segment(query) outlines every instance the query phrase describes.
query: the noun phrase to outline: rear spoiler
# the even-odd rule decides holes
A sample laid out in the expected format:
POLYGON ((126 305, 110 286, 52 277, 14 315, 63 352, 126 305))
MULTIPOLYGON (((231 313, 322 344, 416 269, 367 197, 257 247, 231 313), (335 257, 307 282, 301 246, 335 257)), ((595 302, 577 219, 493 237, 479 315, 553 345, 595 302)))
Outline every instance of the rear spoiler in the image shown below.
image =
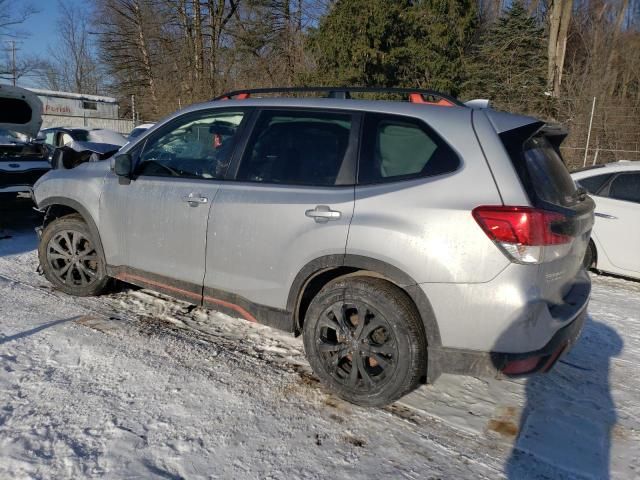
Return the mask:
POLYGON ((488 109, 484 112, 503 142, 507 150, 519 149, 528 139, 536 135, 544 135, 557 153, 560 153, 560 146, 568 134, 568 130, 560 124, 550 123, 546 123, 531 117, 511 114, 488 109))
POLYGON ((521 149, 523 144, 532 137, 542 135, 547 139, 554 150, 562 157, 560 153, 560 147, 562 143, 568 135, 568 130, 564 127, 558 124, 547 124, 543 122, 538 121, 505 131, 499 134, 500 137, 510 154, 512 154, 521 149))
POLYGON ((486 109, 490 108, 491 105, 490 100, 486 99, 474 99, 464 102, 464 105, 470 108, 475 109, 486 109))
POLYGON ((546 124, 537 132, 544 135, 557 153, 560 154, 560 146, 565 139, 568 135, 568 130, 563 126, 559 124, 546 124))

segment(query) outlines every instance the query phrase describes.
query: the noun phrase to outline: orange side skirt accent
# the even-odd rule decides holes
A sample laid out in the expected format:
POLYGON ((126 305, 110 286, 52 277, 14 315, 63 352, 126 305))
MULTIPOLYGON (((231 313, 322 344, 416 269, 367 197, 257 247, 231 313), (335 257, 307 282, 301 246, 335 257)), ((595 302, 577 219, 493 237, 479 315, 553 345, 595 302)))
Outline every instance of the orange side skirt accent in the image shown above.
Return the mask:
MULTIPOLYGON (((115 277, 125 282, 130 281, 133 283, 140 282, 155 286, 165 290, 171 291, 196 299, 203 298, 200 294, 195 293, 165 284, 132 274, 122 273, 115 277)), ((204 299, 211 302, 231 309, 237 312, 246 320, 253 322, 257 322, 256 318, 243 308, 235 304, 208 296, 204 296, 204 299)))

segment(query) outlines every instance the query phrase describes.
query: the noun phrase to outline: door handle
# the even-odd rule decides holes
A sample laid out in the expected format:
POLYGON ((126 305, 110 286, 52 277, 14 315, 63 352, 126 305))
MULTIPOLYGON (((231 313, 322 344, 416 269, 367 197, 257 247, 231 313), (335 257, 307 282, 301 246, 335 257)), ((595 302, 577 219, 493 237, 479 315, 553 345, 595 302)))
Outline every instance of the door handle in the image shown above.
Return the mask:
POLYGON ((594 215, 601 218, 610 219, 616 219, 619 218, 615 216, 602 213, 596 212, 594 215))
POLYGON ((312 218, 318 223, 326 223, 330 220, 337 220, 341 218, 341 211, 332 210, 329 206, 323 205, 318 205, 314 209, 310 209, 305 211, 305 215, 310 218, 312 218))
POLYGON ((182 200, 187 203, 191 206, 193 207, 197 206, 201 204, 207 204, 208 202, 208 198, 201 195, 202 194, 196 193, 191 193, 187 196, 182 196, 182 200))

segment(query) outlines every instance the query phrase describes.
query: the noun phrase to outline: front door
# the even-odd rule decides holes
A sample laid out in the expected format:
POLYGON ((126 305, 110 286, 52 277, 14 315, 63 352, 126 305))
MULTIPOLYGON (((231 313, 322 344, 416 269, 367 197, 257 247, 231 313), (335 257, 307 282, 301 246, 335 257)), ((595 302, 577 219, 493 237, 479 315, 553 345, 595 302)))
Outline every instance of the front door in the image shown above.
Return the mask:
MULTIPOLYGON (((119 232, 121 247, 111 247, 111 258, 107 258, 109 265, 130 267, 118 277, 133 283, 145 283, 179 293, 189 292, 188 296, 200 300, 205 270, 206 232, 210 210, 232 154, 235 138, 244 117, 242 111, 209 110, 188 114, 171 122, 146 141, 140 152, 135 146, 132 151, 137 160, 134 178, 130 184, 121 184, 116 176, 110 176, 101 201, 102 230, 119 232), (113 230, 108 224, 119 227, 113 230)), ((111 239, 110 245, 118 244, 117 239, 111 239)))
POLYGON ((207 266, 205 281, 205 304, 208 297, 215 297, 222 290, 258 304, 284 309, 293 279, 306 263, 325 255, 344 256, 349 226, 354 208, 355 158, 359 117, 343 112, 284 110, 263 110, 250 136, 234 181, 221 185, 212 210, 208 235, 207 266))

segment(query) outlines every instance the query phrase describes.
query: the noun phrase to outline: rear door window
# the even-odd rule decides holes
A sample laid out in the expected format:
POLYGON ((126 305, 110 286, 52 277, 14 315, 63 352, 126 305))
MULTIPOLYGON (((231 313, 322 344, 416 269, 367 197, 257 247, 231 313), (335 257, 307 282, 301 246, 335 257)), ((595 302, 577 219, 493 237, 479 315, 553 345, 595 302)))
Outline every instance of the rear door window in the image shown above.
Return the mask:
POLYGON ((433 132, 429 127, 419 120, 413 118, 390 115, 376 114, 367 114, 365 121, 362 151, 360 157, 358 184, 368 184, 381 183, 434 175, 451 172, 457 169, 459 164, 459 159, 452 149, 433 132))
POLYGON ((640 173, 636 173, 632 174, 619 174, 612 182, 609 189, 609 197, 614 199, 640 203, 640 173))
POLYGON ((237 177, 241 181, 294 185, 327 186, 353 183, 342 178, 341 171, 347 157, 352 127, 352 115, 347 113, 288 111, 262 111, 245 151, 237 177))
POLYGON ((569 206, 577 203, 577 190, 574 182, 558 153, 544 136, 536 136, 524 143, 524 156, 526 167, 536 194, 541 201, 561 206, 569 206))
POLYGON ((588 193, 591 194, 596 195, 609 179, 611 178, 612 174, 600 174, 602 175, 597 175, 580 179, 576 181, 580 186, 587 190, 588 193))

